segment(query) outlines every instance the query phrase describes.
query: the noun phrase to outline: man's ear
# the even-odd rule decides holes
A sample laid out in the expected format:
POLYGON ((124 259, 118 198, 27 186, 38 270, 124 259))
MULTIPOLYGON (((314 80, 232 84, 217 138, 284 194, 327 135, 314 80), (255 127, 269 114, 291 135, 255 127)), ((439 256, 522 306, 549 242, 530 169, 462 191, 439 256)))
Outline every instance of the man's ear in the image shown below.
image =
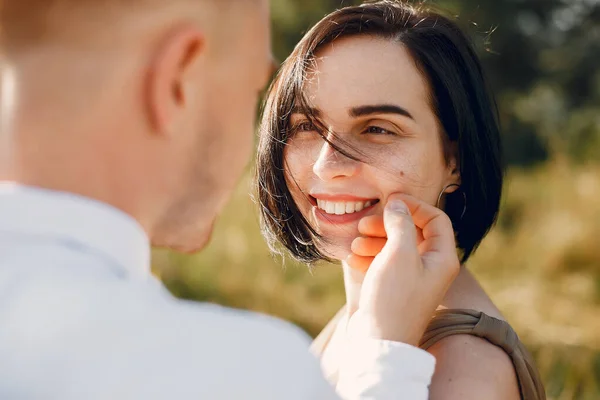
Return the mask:
POLYGON ((197 68, 200 61, 205 52, 205 36, 196 26, 182 26, 171 31, 163 40, 156 51, 149 67, 144 97, 150 124, 156 133, 167 136, 173 132, 181 111, 189 105, 190 97, 194 95, 193 90, 189 85, 194 76, 193 71, 197 68))

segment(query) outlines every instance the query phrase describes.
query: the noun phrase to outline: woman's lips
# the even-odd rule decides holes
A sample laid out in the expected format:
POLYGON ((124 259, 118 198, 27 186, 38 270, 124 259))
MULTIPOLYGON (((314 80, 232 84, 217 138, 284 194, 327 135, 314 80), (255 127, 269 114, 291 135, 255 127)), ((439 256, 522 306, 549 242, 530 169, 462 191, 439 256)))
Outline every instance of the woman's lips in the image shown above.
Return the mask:
POLYGON ((376 199, 371 200, 346 197, 342 202, 341 197, 335 197, 331 196, 329 201, 321 198, 315 199, 313 206, 313 213, 318 221, 338 225, 355 222, 366 216, 380 201, 376 199))

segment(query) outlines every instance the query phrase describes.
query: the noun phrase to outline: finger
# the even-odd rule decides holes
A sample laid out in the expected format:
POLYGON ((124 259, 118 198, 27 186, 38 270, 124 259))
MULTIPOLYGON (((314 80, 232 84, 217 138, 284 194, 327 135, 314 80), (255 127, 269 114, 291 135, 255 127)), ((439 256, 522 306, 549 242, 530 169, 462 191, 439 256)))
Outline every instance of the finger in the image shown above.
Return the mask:
POLYGON ((379 215, 371 215, 361 219, 358 226, 358 230, 361 235, 371 237, 376 237, 383 238, 387 237, 385 230, 383 216, 379 215))
POLYGON ((362 273, 366 273, 371 265, 375 257, 365 257, 361 256, 351 253, 346 260, 347 264, 353 269, 362 273))
POLYGON ((430 272, 438 279, 435 281, 442 285, 447 286, 455 278, 459 271, 460 267, 460 263, 457 256, 455 239, 451 221, 447 215, 439 209, 417 199, 413 197, 405 195, 398 195, 410 209, 412 213, 414 222, 418 228, 422 229, 424 241, 419 245, 419 252, 425 270, 430 272))
POLYGON ((422 229, 421 229, 417 226, 416 225, 417 242, 419 246, 424 240, 422 229))
POLYGON ((386 248, 395 252, 400 250, 416 252, 417 244, 417 237, 415 225, 408 206, 398 195, 391 195, 389 198, 384 210, 384 224, 388 239, 386 244, 386 248))
MULTIPOLYGON (((371 215, 361 219, 358 226, 358 230, 361 235, 369 237, 375 237, 386 238, 383 216, 377 215, 371 215)), ((417 243, 419 244, 424 241, 423 234, 421 229, 417 227, 417 243)))
POLYGON ((448 216, 441 210, 420 200, 408 195, 402 194, 397 194, 398 198, 402 199, 409 208, 414 223, 417 228, 421 230, 424 242, 420 247, 425 251, 455 252, 456 248, 452 224, 448 216))
POLYGON ((351 247, 352 252, 357 255, 362 256, 370 257, 374 257, 381 252, 387 241, 386 238, 359 237, 352 242, 351 247))

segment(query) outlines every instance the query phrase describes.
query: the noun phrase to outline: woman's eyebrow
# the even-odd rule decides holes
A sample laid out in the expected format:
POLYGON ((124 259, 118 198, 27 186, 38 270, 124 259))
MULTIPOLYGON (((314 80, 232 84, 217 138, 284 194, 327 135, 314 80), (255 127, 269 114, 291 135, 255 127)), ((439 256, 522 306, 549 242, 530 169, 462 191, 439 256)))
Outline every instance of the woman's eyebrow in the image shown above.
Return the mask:
POLYGON ((291 114, 296 114, 309 115, 316 118, 320 118, 322 116, 322 112, 320 109, 313 107, 306 108, 306 107, 301 108, 299 107, 295 107, 294 109, 293 107, 291 114))
MULTIPOLYGON (((405 109, 399 106, 391 104, 378 104, 374 105, 365 105, 349 108, 349 115, 354 118, 377 114, 397 114, 414 120, 412 114, 405 109)), ((297 114, 310 115, 316 118, 320 118, 323 114, 321 110, 315 107, 303 108, 296 107, 292 110, 292 114, 297 114)))
POLYGON ((365 105, 351 108, 349 111, 349 115, 354 118, 359 117, 366 116, 374 114, 396 114, 407 117, 414 120, 414 117, 405 109, 399 106, 391 104, 379 104, 375 105, 365 105))

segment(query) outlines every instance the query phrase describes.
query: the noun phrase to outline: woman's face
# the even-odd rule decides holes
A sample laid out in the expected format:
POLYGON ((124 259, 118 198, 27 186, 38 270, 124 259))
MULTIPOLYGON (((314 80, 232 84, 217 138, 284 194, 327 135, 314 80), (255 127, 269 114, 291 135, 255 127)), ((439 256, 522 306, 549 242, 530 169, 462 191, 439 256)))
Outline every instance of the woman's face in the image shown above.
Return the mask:
POLYGON ((287 183, 297 205, 304 216, 327 241, 321 250, 333 258, 343 259, 349 254, 352 240, 358 236, 358 221, 368 215, 382 215, 385 203, 390 194, 398 192, 412 195, 431 204, 436 204, 439 194, 447 185, 460 182, 455 159, 446 160, 442 135, 431 105, 428 85, 409 53, 402 45, 382 38, 361 36, 340 39, 324 47, 317 55, 317 61, 308 77, 305 95, 334 142, 333 133, 343 141, 342 149, 358 149, 360 161, 352 160, 333 149, 314 129, 303 114, 295 113, 291 116, 290 126, 294 132, 285 148, 286 174, 287 183))

